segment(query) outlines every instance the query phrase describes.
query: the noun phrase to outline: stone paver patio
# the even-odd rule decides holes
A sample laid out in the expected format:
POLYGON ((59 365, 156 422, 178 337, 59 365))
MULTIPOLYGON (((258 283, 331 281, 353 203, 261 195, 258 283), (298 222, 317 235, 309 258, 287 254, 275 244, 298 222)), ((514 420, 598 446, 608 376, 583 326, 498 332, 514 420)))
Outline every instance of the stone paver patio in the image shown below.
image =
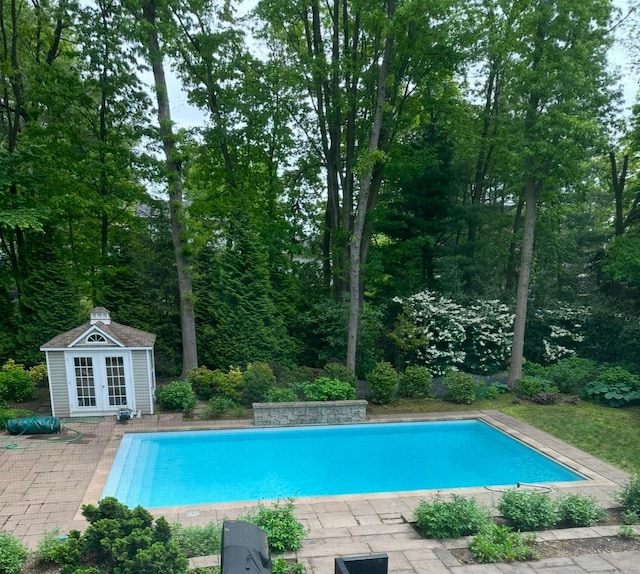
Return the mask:
MULTIPOLYGON (((76 437, 73 432, 66 430, 60 435, 0 436, 0 531, 11 531, 34 549, 44 532, 57 528, 64 533, 74 528, 82 530, 87 524, 80 512, 82 503, 97 503, 123 433, 206 428, 236 428, 253 426, 252 421, 197 421, 183 421, 181 415, 155 415, 132 420, 124 424, 111 419, 98 421, 89 419, 67 421, 67 427, 82 432, 82 438, 73 442, 59 442, 76 437)), ((411 492, 296 499, 296 514, 309 530, 302 549, 293 555, 306 565, 308 574, 333 574, 334 557, 384 552, 389 555, 389 572, 396 574, 583 574, 599 572, 640 573, 640 552, 624 552, 553 559, 514 564, 461 565, 447 549, 463 546, 460 541, 439 541, 420 538, 411 524, 414 509, 421 500, 428 500, 445 493, 436 491, 411 492)), ((429 415, 376 418, 371 422, 480 418, 585 475, 589 481, 548 484, 557 495, 580 492, 595 498, 602 507, 616 506, 615 496, 629 477, 625 473, 539 430, 496 411, 483 411, 433 416, 429 415)), ((189 525, 236 518, 254 504, 204 505, 153 510, 152 514, 189 525)), ((617 527, 595 527, 579 529, 548 531, 539 534, 541 539, 611 535, 617 533, 617 527)), ((474 498, 489 507, 497 502, 501 491, 495 488, 446 490, 474 498)), ((193 559, 195 565, 216 563, 216 558, 193 559)))

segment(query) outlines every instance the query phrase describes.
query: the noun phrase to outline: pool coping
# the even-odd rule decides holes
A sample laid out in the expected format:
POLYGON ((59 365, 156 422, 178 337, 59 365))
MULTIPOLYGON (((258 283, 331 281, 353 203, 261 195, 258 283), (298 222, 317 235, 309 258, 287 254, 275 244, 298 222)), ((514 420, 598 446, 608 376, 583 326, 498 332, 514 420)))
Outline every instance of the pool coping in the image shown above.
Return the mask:
MULTIPOLYGON (((629 478, 628 474, 575 447, 524 422, 496 410, 447 413, 428 413, 368 416, 367 421, 356 424, 404 422, 420 422, 462 420, 481 420, 521 442, 584 476, 588 480, 544 483, 544 487, 559 495, 578 492, 591 496, 604 508, 616 506, 615 494, 629 478)), ((124 424, 115 425, 82 499, 82 504, 96 504, 102 492, 123 435, 129 432, 149 432, 256 428, 251 420, 217 421, 185 421, 175 417, 143 417, 124 424)), ((327 506, 334 502, 353 503, 393 498, 407 502, 406 506, 412 508, 416 500, 426 500, 452 493, 469 497, 480 498, 487 494, 503 491, 505 486, 496 487, 486 486, 449 489, 407 491, 294 498, 297 506, 327 506)), ((154 514, 165 516, 170 522, 199 523, 218 520, 222 517, 234 518, 256 505, 257 500, 156 508, 151 510, 154 514)), ((412 512, 402 511, 399 516, 405 522, 413 521, 412 512)), ((74 520, 83 520, 80 506, 74 520)))

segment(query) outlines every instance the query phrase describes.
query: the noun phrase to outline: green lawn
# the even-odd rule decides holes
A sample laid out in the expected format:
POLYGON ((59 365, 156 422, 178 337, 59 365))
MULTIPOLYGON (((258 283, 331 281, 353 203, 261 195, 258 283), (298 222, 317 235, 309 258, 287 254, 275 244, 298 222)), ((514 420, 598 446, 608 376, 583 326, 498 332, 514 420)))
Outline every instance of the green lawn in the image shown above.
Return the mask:
POLYGON ((467 410, 499 410, 509 415, 526 422, 628 472, 640 472, 640 406, 616 409, 579 401, 577 405, 562 404, 552 405, 539 405, 523 401, 521 404, 512 404, 513 395, 503 395, 494 400, 477 401, 471 405, 462 405, 433 400, 427 401, 403 401, 387 407, 369 406, 370 414, 432 412, 443 412, 467 410))

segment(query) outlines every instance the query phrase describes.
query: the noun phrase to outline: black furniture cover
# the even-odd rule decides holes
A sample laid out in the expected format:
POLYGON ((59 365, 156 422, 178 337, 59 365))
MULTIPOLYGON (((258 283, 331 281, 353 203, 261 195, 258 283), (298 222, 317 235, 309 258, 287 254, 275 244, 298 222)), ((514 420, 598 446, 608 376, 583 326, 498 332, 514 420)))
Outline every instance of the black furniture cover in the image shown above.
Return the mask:
POLYGON ((271 574, 271 560, 266 536, 263 530, 249 522, 228 520, 223 522, 222 536, 221 569, 221 574, 271 574))

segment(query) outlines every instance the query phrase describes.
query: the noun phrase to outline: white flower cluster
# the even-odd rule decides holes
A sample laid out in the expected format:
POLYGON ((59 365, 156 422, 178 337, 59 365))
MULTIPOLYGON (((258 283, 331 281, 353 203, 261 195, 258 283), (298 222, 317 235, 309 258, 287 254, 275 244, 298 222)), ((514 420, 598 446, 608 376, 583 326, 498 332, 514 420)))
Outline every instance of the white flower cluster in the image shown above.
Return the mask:
POLYGON ((549 330, 548 336, 543 339, 545 361, 552 363, 564 358, 576 355, 575 344, 584 341, 583 329, 590 314, 590 309, 586 307, 571 307, 566 304, 553 309, 538 310, 536 314, 538 319, 545 323, 549 330))
POLYGON ((514 316, 507 307, 496 300, 489 301, 480 300, 472 305, 465 306, 426 290, 405 299, 394 298, 394 301, 404 304, 405 314, 413 324, 416 332, 415 339, 425 343, 415 350, 417 359, 429 368, 435 374, 442 374, 448 369, 464 364, 467 369, 486 372, 503 366, 509 356, 511 344, 513 320, 514 316))

